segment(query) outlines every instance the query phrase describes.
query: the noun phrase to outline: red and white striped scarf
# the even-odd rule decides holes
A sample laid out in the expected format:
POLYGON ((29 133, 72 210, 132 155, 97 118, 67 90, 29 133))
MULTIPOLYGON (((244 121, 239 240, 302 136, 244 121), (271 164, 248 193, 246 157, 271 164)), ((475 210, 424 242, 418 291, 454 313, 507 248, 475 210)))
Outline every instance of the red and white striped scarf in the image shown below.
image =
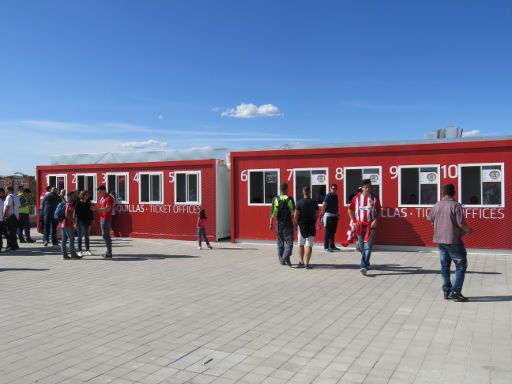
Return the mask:
POLYGON ((366 243, 369 239, 372 231, 371 225, 372 221, 376 219, 376 211, 375 206, 376 200, 374 196, 370 194, 368 196, 364 196, 361 192, 356 196, 355 207, 355 219, 359 225, 357 229, 357 235, 361 235, 363 230, 363 226, 367 227, 364 240, 366 243))

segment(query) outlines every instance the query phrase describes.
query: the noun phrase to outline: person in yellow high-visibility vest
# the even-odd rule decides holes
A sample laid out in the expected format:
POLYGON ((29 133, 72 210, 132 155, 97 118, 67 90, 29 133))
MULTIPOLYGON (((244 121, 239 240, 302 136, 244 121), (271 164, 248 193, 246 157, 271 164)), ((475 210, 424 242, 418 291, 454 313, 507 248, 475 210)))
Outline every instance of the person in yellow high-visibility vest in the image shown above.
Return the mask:
POLYGON ((273 231, 273 222, 275 218, 277 222, 276 235, 277 233, 277 249, 279 262, 284 265, 292 266, 290 258, 293 250, 294 231, 293 214, 294 216, 295 204, 293 198, 287 195, 288 191, 288 187, 287 183, 282 183, 280 186, 280 195, 273 198, 269 226, 269 230, 273 231))
POLYGON ((29 218, 30 212, 30 206, 29 197, 31 190, 22 186, 18 187, 18 193, 17 195, 20 201, 19 215, 18 238, 21 243, 33 243, 36 241, 31 238, 30 231, 30 222, 29 218))

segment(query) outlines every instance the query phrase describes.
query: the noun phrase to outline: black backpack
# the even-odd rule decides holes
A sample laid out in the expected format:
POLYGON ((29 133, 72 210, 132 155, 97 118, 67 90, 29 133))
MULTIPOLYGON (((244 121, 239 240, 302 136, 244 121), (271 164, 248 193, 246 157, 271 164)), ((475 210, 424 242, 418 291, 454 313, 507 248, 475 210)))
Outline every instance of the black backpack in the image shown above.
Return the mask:
POLYGON ((291 216, 290 211, 288 206, 288 202, 292 199, 288 196, 287 195, 286 199, 282 199, 281 200, 279 196, 275 198, 278 199, 277 210, 277 221, 283 223, 287 223, 291 221, 291 216))

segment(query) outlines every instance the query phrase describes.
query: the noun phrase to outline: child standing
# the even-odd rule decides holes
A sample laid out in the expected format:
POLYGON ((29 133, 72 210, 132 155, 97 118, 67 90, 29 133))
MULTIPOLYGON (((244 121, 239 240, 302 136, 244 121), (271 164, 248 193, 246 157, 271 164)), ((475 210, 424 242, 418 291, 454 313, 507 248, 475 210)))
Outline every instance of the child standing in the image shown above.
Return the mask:
POLYGON ((214 248, 209 244, 206 233, 206 226, 207 220, 206 213, 204 209, 200 209, 199 217, 197 223, 198 245, 198 249, 202 249, 202 239, 203 237, 205 241, 208 248, 210 249, 214 248))

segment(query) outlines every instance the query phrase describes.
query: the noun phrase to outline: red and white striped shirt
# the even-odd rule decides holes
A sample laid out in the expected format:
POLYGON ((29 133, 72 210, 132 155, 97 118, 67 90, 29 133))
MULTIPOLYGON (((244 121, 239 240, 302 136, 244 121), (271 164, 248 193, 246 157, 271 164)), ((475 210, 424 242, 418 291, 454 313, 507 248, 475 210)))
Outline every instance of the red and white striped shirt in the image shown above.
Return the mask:
POLYGON ((354 217, 356 221, 361 222, 365 225, 367 225, 372 222, 375 218, 379 217, 381 210, 381 205, 379 199, 375 196, 371 194, 365 196, 361 193, 358 193, 352 200, 350 204, 350 208, 354 213, 354 217))

